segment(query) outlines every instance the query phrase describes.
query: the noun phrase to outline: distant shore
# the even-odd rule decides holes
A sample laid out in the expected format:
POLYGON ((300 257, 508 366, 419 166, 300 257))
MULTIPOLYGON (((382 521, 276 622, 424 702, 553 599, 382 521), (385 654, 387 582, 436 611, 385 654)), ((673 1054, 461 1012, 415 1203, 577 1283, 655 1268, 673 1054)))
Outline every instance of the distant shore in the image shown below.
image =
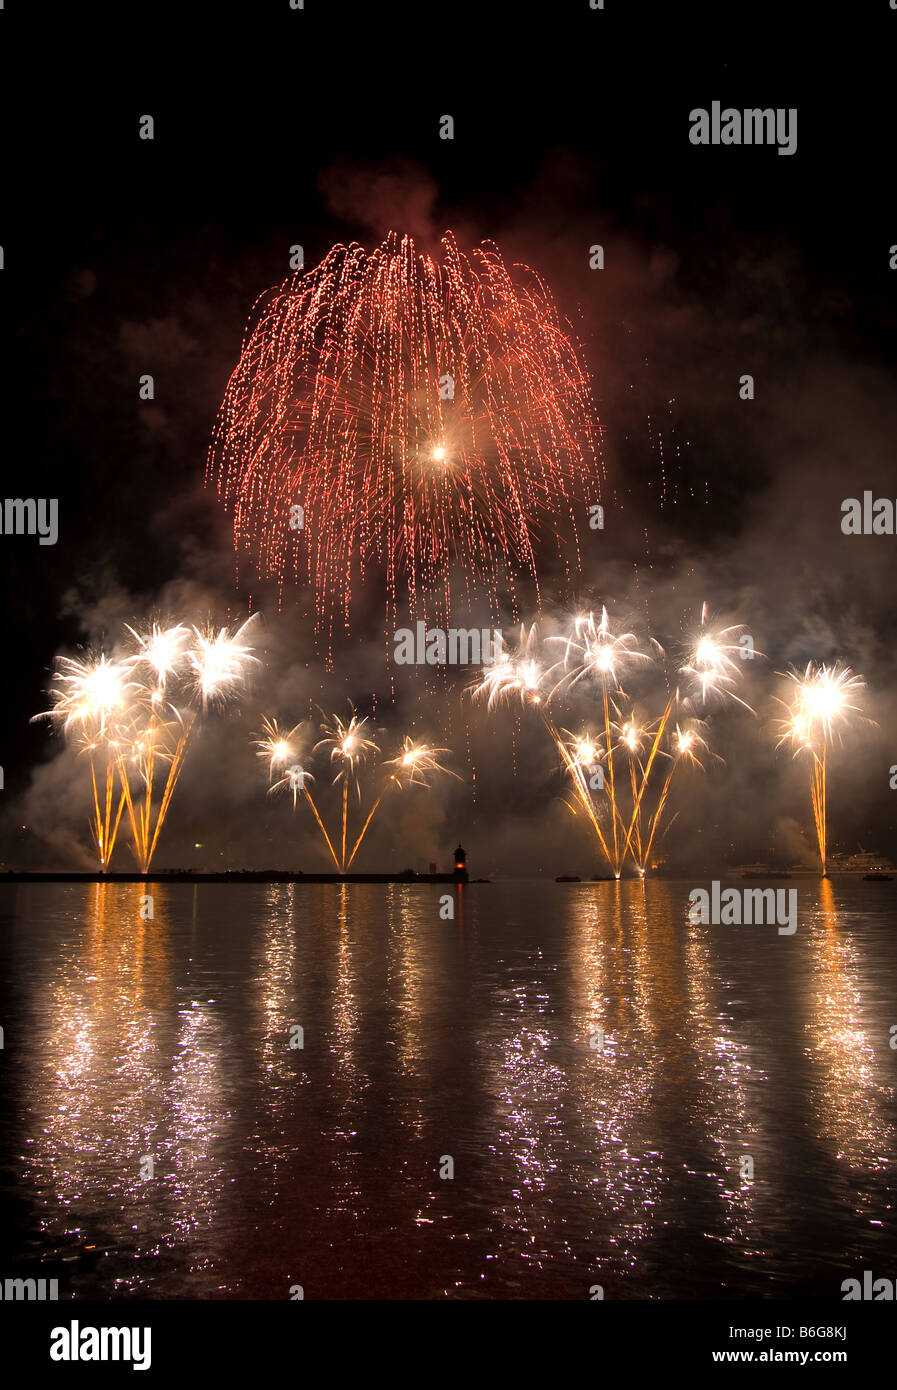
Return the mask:
POLYGON ((273 870, 204 872, 185 870, 162 871, 144 874, 137 872, 29 872, 7 871, 0 874, 0 883, 137 883, 160 882, 211 883, 374 883, 399 884, 418 883, 455 885, 488 880, 470 880, 466 872, 437 874, 419 873, 409 870, 393 874, 351 873, 308 873, 273 870))
MULTIPOLYGON (((201 883, 390 884, 441 884, 445 885, 493 883, 494 879, 470 878, 466 871, 430 874, 406 870, 400 873, 336 873, 269 870, 239 870, 219 871, 163 870, 142 874, 138 872, 65 872, 0 870, 0 884, 53 883, 136 883, 161 882, 201 883)), ((749 880, 760 882, 786 879, 819 880, 822 876, 818 870, 771 871, 767 874, 745 873, 724 869, 704 870, 726 881, 749 880)), ((568 884, 593 884, 616 881, 609 875, 587 876, 559 875, 552 878, 547 874, 530 880, 568 884)), ((664 880, 683 881, 695 879, 696 873, 681 872, 673 874, 658 871, 643 877, 624 874, 619 882, 639 882, 664 880)), ((835 870, 825 875, 829 879, 863 879, 867 877, 861 870, 835 870)), ((896 869, 893 875, 887 872, 868 876, 886 880, 897 875, 896 869)))

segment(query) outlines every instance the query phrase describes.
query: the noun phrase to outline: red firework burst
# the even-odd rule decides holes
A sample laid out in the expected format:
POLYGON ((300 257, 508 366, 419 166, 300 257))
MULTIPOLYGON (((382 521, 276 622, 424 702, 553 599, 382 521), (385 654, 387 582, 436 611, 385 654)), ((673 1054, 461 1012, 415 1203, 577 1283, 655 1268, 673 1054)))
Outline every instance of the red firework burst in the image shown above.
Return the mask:
POLYGON ((318 630, 350 629, 356 595, 375 570, 385 581, 387 618, 448 616, 461 600, 485 599, 494 618, 504 597, 516 604, 515 581, 524 575, 538 587, 537 546, 541 529, 569 577, 579 569, 578 525, 597 496, 599 468, 587 380, 575 344, 542 280, 525 266, 515 283, 495 247, 485 243, 466 258, 447 232, 438 261, 417 251, 412 240, 392 234, 371 254, 357 244, 335 246, 316 269, 293 275, 258 301, 220 410, 206 470, 233 515, 235 548, 253 552, 262 574, 306 583, 314 594, 318 630))

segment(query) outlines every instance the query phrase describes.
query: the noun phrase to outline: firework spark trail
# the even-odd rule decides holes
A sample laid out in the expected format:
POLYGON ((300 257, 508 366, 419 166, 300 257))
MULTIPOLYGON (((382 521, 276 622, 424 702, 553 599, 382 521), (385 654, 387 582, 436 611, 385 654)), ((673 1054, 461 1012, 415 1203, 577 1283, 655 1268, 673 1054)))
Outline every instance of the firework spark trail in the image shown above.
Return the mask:
POLYGON ((103 656, 82 661, 59 657, 51 691, 55 708, 35 718, 54 718, 68 733, 77 728, 90 759, 93 802, 92 832, 103 872, 111 859, 123 810, 127 809, 135 856, 143 874, 148 872, 186 756, 189 740, 198 720, 198 704, 202 710, 235 694, 244 680, 249 664, 256 660, 243 640, 251 618, 232 636, 224 629, 204 632, 179 625, 165 630, 155 623, 145 635, 126 628, 137 648, 120 661, 103 656), (169 699, 168 681, 190 681, 192 704, 183 715, 169 699), (102 798, 98 789, 95 761, 98 748, 105 754, 105 786, 102 798), (154 801, 158 767, 167 762, 168 770, 158 807, 154 801), (117 773, 120 790, 117 811, 112 816, 113 790, 117 773), (139 792, 132 790, 131 775, 138 778, 139 792))
MULTIPOLYGON (((640 765, 641 778, 638 787, 638 791, 633 802, 632 811, 623 847, 623 858, 629 852, 634 828, 641 823, 641 813, 642 802, 650 782, 651 773, 656 758, 661 751, 662 743, 670 717, 678 702, 678 690, 669 699, 665 708, 657 723, 648 758, 644 766, 640 765)), ((638 866, 640 871, 647 867, 647 859, 640 856, 638 866)))
POLYGON ((112 811, 117 759, 107 748, 105 772, 105 787, 102 812, 100 808, 101 801, 97 786, 95 761, 92 754, 90 758, 90 765, 94 810, 93 818, 89 823, 97 851, 100 868, 104 873, 113 852, 124 805, 124 796, 120 794, 114 820, 112 811))
MULTIPOLYGON (((751 707, 735 693, 735 688, 742 675, 743 666, 734 660, 733 653, 743 657, 744 625, 739 624, 716 630, 708 627, 707 603, 702 606, 700 625, 685 663, 678 672, 686 688, 683 696, 678 685, 671 695, 658 723, 625 840, 623 856, 629 851, 634 826, 640 821, 642 800, 647 789, 654 760, 658 754, 670 720, 676 711, 686 715, 731 701, 753 714, 751 707)), ((673 775, 682 760, 703 766, 692 753, 692 747, 708 748, 706 742, 697 731, 696 721, 692 721, 682 732, 677 724, 672 750, 672 763, 653 814, 649 819, 649 839, 643 855, 639 857, 640 873, 648 866, 650 852, 673 775)), ((751 656, 762 656, 750 642, 751 656)))
POLYGON ((693 721, 691 725, 684 727, 677 725, 671 755, 671 763, 653 814, 649 821, 649 835, 642 865, 648 865, 657 829, 660 823, 673 777, 680 763, 689 763, 698 767, 702 766, 697 750, 706 750, 708 746, 695 727, 697 721, 693 721))
POLYGON ((585 776, 584 767, 594 765, 596 751, 587 736, 578 738, 565 731, 559 733, 550 717, 542 710, 541 716, 547 730, 552 738, 571 777, 576 795, 590 822, 603 852, 609 863, 614 863, 607 840, 603 832, 585 776))
POLYGON ((441 765, 440 756, 450 750, 416 742, 407 735, 397 756, 384 763, 388 771, 385 784, 371 804, 351 849, 347 855, 348 796, 350 784, 362 804, 361 771, 379 755, 379 746, 363 732, 368 718, 357 716, 351 708, 347 720, 335 714, 325 718, 320 728, 325 737, 314 744, 314 751, 328 749, 330 765, 338 768, 333 784, 341 784, 341 852, 338 856, 319 810, 306 784, 313 777, 299 764, 294 764, 280 781, 274 781, 278 770, 297 757, 305 725, 299 724, 287 733, 280 729, 275 719, 264 719, 261 737, 255 741, 259 758, 267 762, 271 784, 269 794, 288 788, 292 790, 294 810, 298 789, 305 795, 338 873, 346 873, 357 855, 377 811, 391 788, 406 788, 414 785, 429 787, 428 776, 436 774, 458 775, 441 765))
POLYGON ((258 301, 222 404, 209 454, 207 474, 233 515, 235 549, 253 551, 262 574, 297 579, 314 593, 318 633, 348 630, 367 571, 376 567, 387 583, 387 628, 406 604, 411 617, 447 617, 459 602, 485 598, 496 621, 502 593, 523 576, 537 586, 536 541, 544 529, 569 578, 581 568, 577 520, 596 498, 600 475, 588 381, 575 344, 542 280, 525 266, 518 285, 491 243, 463 256, 449 232, 443 237, 439 259, 417 252, 412 239, 392 234, 370 254, 357 244, 335 246, 316 269, 293 276, 258 301), (291 507, 303 507, 303 529, 290 529, 291 507), (460 570, 464 594, 451 592, 454 569, 460 570))
POLYGON ((474 694, 485 699, 490 709, 513 700, 535 707, 569 774, 576 802, 566 802, 575 813, 577 802, 586 815, 610 869, 618 879, 630 853, 640 874, 646 872, 676 769, 689 763, 702 766, 697 750, 708 748, 693 710, 731 700, 750 709, 733 690, 741 672, 729 653, 742 650, 730 639, 743 630, 735 626, 716 633, 708 632, 706 608, 702 613, 701 628, 687 661, 680 669, 684 693, 677 686, 657 722, 638 723, 633 711, 625 724, 616 703, 624 673, 650 669, 663 651, 655 642, 653 654, 639 651, 634 633, 614 632, 605 607, 597 621, 592 614, 575 619, 568 635, 547 640, 564 643, 563 657, 553 666, 542 665, 538 629, 521 627, 517 648, 504 643, 493 666, 484 669, 474 694), (587 733, 576 735, 559 730, 550 712, 551 703, 590 679, 598 681, 603 728, 597 741, 587 733), (605 833, 583 768, 594 763, 608 767, 605 788, 610 827, 605 833), (615 757, 628 756, 630 803, 628 822, 624 816, 615 769, 615 757), (658 757, 671 763, 652 810, 643 810, 658 757), (669 751, 663 745, 674 712, 678 720, 669 751), (647 839, 642 836, 645 816, 647 839), (642 752, 650 740, 647 758, 642 752))
MULTIPOLYGON (((556 666, 545 667, 540 660, 540 637, 535 623, 528 628, 521 624, 517 646, 513 647, 502 638, 501 647, 493 664, 483 670, 480 681, 473 689, 474 697, 484 698, 490 709, 513 700, 536 709, 570 776, 574 791, 594 831, 603 852, 609 863, 613 864, 613 857, 600 823, 584 774, 582 759, 587 746, 590 759, 596 750, 586 736, 579 738, 559 731, 549 711, 548 703, 568 679, 564 675, 558 683, 552 684, 556 666)), ((568 683, 575 683, 575 678, 571 677, 568 683)))
MULTIPOLYGON (((689 698, 689 706, 705 708, 732 700, 753 714, 753 710, 735 694, 734 688, 741 678, 745 653, 742 643, 746 638, 746 629, 741 623, 716 631, 707 629, 707 605, 703 604, 700 627, 687 663, 680 668, 680 675, 697 688, 689 698), (733 660, 733 654, 739 654, 740 662, 733 660)), ((750 642, 750 657, 762 657, 763 653, 756 651, 750 642)))
MULTIPOLYGON (((603 852, 609 863, 613 863, 613 858, 599 820, 586 780, 582 761, 587 746, 589 759, 594 760, 595 748, 585 736, 579 738, 559 731, 549 711, 548 703, 564 683, 564 678, 552 686, 555 666, 545 667, 540 660, 540 639, 535 623, 528 629, 521 624, 517 647, 512 647, 502 638, 501 647, 493 664, 483 670, 480 682, 473 689, 474 697, 484 697, 490 709, 513 700, 536 709, 570 776, 574 791, 593 829, 603 852)), ((576 814, 575 807, 567 803, 576 814)))
POLYGON ((394 787, 401 789, 415 785, 428 786, 427 776, 431 774, 446 774, 460 780, 457 774, 444 767, 440 761, 440 755, 450 752, 448 748, 438 748, 414 741, 410 736, 405 736, 399 755, 387 762, 386 766, 394 768, 388 775, 386 786, 379 794, 370 811, 356 840, 345 868, 350 867, 363 841, 371 822, 387 791, 394 787))
POLYGON ((649 724, 641 725, 636 718, 635 711, 631 710, 628 721, 620 728, 619 742, 628 752, 632 814, 623 849, 623 858, 628 853, 633 831, 635 832, 635 856, 638 867, 645 864, 645 856, 643 851, 641 801, 638 787, 645 782, 645 766, 641 759, 644 741, 651 732, 649 724), (639 777, 635 776, 638 767, 639 777))
POLYGON ((296 725, 288 732, 281 731, 276 720, 265 718, 263 722, 262 737, 254 742, 259 756, 263 760, 267 759, 270 783, 269 794, 275 794, 282 789, 291 791, 294 811, 299 793, 304 796, 310 808, 336 868, 340 870, 340 863, 315 801, 308 788, 308 782, 314 780, 313 775, 300 764, 294 761, 298 754, 296 741, 304 727, 302 723, 296 725), (292 761, 284 776, 278 781, 274 780, 278 768, 283 769, 292 761))
POLYGON ((368 719, 358 717, 353 710, 347 722, 336 715, 322 725, 323 738, 315 746, 315 752, 319 748, 328 748, 331 765, 336 765, 338 769, 333 780, 334 784, 342 783, 342 823, 340 869, 345 872, 349 784, 353 785, 360 802, 361 794, 359 775, 360 769, 368 759, 380 752, 377 744, 362 733, 368 719))
POLYGON ((131 762, 143 786, 142 804, 135 805, 127 770, 122 763, 121 778, 133 836, 136 856, 144 874, 149 870, 199 716, 212 704, 226 702, 243 686, 249 667, 257 661, 244 636, 257 615, 251 616, 232 635, 225 629, 188 629, 180 625, 164 630, 154 623, 149 633, 142 635, 129 628, 139 647, 128 662, 135 673, 147 666, 154 678, 137 687, 140 696, 135 702, 135 731, 131 741, 131 762), (189 703, 184 714, 167 699, 168 678, 180 677, 190 688, 189 703), (157 763, 169 763, 159 807, 153 815, 157 763), (173 718, 163 721, 159 713, 167 707, 173 718))
POLYGON ((89 758, 93 808, 89 823, 101 871, 105 872, 113 852, 123 808, 123 796, 119 798, 118 807, 113 816, 115 772, 119 764, 123 724, 132 690, 125 665, 102 654, 83 661, 66 657, 58 658, 51 695, 54 701, 53 709, 38 715, 34 719, 50 718, 61 725, 65 733, 75 735, 89 758), (96 765, 100 753, 104 759, 102 796, 98 786, 96 765))
POLYGON ((644 857, 642 845, 641 822, 641 815, 637 803, 638 796, 635 769, 635 760, 631 758, 629 763, 632 804, 634 809, 633 814, 636 839, 636 860, 639 865, 644 864, 644 857))
POLYGON ((827 867, 827 747, 824 743, 821 756, 814 756, 811 789, 811 801, 816 829, 823 876, 825 876, 827 867))
POLYGON ((779 722, 778 747, 788 743, 794 748, 794 757, 808 751, 811 758, 811 803, 823 877, 827 871, 827 774, 828 749, 861 711, 861 706, 852 701, 865 687, 865 681, 840 662, 828 666, 809 662, 803 672, 793 669, 786 674, 792 683, 790 699, 777 701, 787 709, 787 717, 779 722))
POLYGON ((617 801, 611 714, 611 694, 621 693, 620 680, 626 669, 641 662, 650 663, 651 657, 637 650, 635 635, 627 632, 614 634, 607 611, 603 606, 600 619, 597 623, 593 614, 575 620, 572 633, 563 639, 565 646, 563 661, 564 674, 554 689, 571 688, 586 676, 597 676, 601 687, 604 728, 604 747, 608 773, 608 787, 613 845, 611 867, 616 877, 620 876, 625 851, 621 855, 620 842, 621 817, 617 801), (572 670, 568 669, 571 658, 576 658, 572 670))

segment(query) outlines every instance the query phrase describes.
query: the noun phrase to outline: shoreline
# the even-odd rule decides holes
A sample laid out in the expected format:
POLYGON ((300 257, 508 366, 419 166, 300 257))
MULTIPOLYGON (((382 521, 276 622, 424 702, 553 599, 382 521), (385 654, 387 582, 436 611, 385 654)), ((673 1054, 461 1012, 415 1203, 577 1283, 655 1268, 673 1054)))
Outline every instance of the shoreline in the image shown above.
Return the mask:
MULTIPOLYGON (((642 879, 630 874, 617 881, 612 877, 543 876, 533 880, 470 878, 466 871, 430 874, 407 870, 400 873, 336 873, 272 870, 185 871, 117 872, 101 873, 97 871, 8 871, 0 871, 0 884, 55 883, 137 883, 162 882, 200 883, 397 884, 463 885, 526 881, 593 886, 602 882, 691 881, 696 875, 654 873, 642 879)), ((742 875, 715 870, 720 881, 779 881, 785 879, 820 881, 822 875, 811 871, 742 875)), ((854 879, 861 881, 866 877, 863 872, 846 870, 827 874, 828 879, 854 879)), ((880 878, 887 880, 893 876, 884 872, 880 878)))
POLYGON ((466 872, 434 874, 405 871, 399 874, 347 873, 304 873, 300 871, 260 870, 195 872, 187 870, 139 872, 23 872, 10 870, 0 873, 0 883, 131 883, 164 882, 209 883, 368 883, 403 884, 414 883, 462 885, 471 882, 466 872))

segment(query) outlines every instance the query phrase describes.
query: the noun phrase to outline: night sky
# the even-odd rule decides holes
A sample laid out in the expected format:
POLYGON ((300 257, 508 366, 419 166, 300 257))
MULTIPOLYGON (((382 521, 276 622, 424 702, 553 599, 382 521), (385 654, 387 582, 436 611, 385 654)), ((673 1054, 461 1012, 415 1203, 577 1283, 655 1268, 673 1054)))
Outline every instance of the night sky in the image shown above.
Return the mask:
MULTIPOLYGON (((578 593, 564 594, 546 569, 547 610, 613 601, 615 614, 670 644, 705 598, 723 619, 747 623, 767 661, 749 676, 756 718, 726 716, 717 733, 722 764, 691 784, 667 847, 675 867, 804 854, 811 840, 805 778, 772 748, 770 698, 786 665, 842 658, 867 678, 869 727, 837 754, 837 800, 830 813, 833 847, 893 853, 896 793, 889 789, 895 692, 894 537, 841 535, 841 500, 864 492, 896 498, 894 354, 897 218, 893 190, 893 45, 897 15, 882 2, 828 24, 814 6, 784 31, 775 5, 739 11, 613 4, 595 13, 585 0, 546 7, 288 5, 150 6, 125 27, 112 7, 51 5, 3 10, 3 249, 5 495, 59 498, 59 543, 49 548, 26 536, 1 536, 6 622, 1 859, 5 867, 84 867, 88 842, 76 766, 46 724, 36 724, 55 653, 114 638, 122 622, 166 611, 236 622, 251 604, 265 613, 265 671, 242 722, 213 721, 186 772, 157 866, 185 864, 195 839, 212 845, 213 863, 318 867, 317 850, 266 797, 246 737, 260 711, 303 716, 311 699, 363 704, 377 688, 384 724, 421 716, 411 694, 392 717, 366 633, 324 685, 299 593, 277 614, 273 591, 234 563, 229 520, 203 477, 210 432, 254 299, 287 276, 290 245, 301 242, 311 267, 338 241, 357 239, 371 249, 391 227, 432 248, 448 226, 466 248, 486 238, 540 271, 582 343, 603 435, 607 529, 591 540, 578 593), (711 105, 798 108, 798 152, 690 145, 689 111, 711 105), (155 401, 138 399, 141 374, 154 375, 155 401), (741 374, 754 375, 756 400, 739 400, 741 374), (138 139, 138 119, 152 113, 156 139, 138 139), (604 245, 605 270, 589 269, 591 244, 604 245), (455 140, 438 138, 442 114, 455 117, 455 140)), ((375 843, 397 869, 445 856, 460 836, 474 847, 473 871, 586 871, 592 854, 560 806, 557 767, 533 731, 480 742, 474 801, 457 716, 451 730, 465 782, 400 819, 375 843)))

